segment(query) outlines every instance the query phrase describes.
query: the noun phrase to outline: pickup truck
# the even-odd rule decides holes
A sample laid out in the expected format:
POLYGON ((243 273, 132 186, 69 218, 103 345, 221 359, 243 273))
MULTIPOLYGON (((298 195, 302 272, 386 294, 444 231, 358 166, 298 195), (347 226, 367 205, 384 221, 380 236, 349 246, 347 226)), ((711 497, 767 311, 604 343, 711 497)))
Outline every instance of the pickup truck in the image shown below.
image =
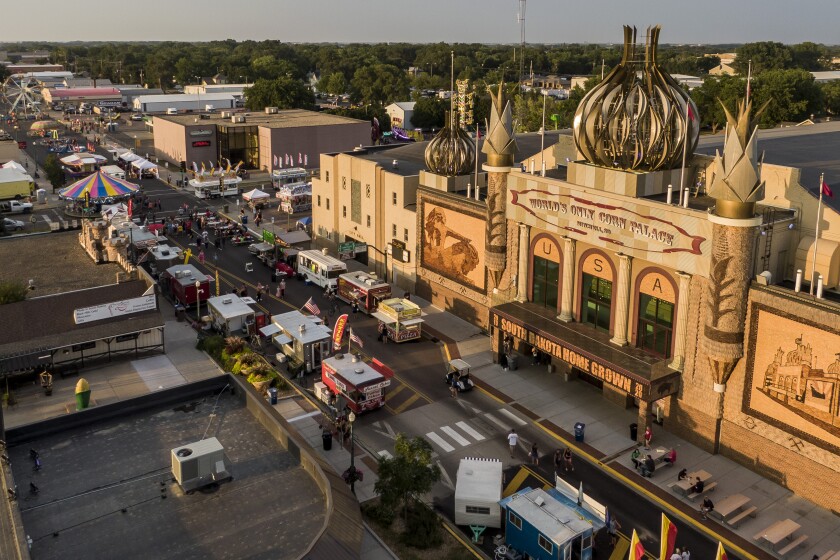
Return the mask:
POLYGON ((15 200, 5 201, 0 202, 0 212, 11 214, 24 214, 31 213, 33 209, 33 204, 26 202, 22 202, 15 200))

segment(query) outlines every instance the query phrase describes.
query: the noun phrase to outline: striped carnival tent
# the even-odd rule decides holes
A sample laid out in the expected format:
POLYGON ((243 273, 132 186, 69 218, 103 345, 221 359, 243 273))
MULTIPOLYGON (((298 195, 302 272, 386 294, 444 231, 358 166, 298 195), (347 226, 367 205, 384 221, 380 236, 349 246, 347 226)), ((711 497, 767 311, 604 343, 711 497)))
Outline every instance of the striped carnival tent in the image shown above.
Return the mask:
POLYGON ((111 176, 101 171, 98 171, 86 177, 59 191, 59 196, 63 198, 76 200, 85 198, 85 193, 89 193, 89 197, 91 200, 122 196, 130 194, 138 190, 140 186, 111 176))

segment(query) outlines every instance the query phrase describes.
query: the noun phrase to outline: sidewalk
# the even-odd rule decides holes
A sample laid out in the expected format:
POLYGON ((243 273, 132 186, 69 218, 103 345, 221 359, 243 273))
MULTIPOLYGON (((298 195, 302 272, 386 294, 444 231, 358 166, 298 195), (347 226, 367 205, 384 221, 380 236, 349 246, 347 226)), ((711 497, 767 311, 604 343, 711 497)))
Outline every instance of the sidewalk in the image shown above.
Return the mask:
MULTIPOLYGON (((151 356, 129 361, 119 361, 85 370, 84 377, 91 385, 92 405, 102 405, 151 393, 154 391, 225 374, 203 351, 195 349, 196 333, 188 322, 177 322, 172 306, 165 303, 162 307, 165 321, 165 340, 166 354, 151 356)), ((37 384, 16 389, 17 405, 3 410, 6 429, 72 413, 75 409, 75 386, 79 377, 60 378, 55 377, 52 396, 47 397, 37 384)), ((324 421, 320 411, 307 400, 280 399, 275 407, 312 446, 330 463, 337 473, 342 474, 350 465, 349 449, 343 449, 335 439, 331 451, 323 451, 320 423, 324 421)), ((364 481, 356 483, 356 494, 360 504, 375 497, 373 488, 377 479, 375 472, 376 461, 357 445, 355 449, 355 463, 364 473, 364 481)), ((396 558, 382 541, 366 527, 361 560, 391 560, 396 558)), ((13 550, 11 541, 5 549, 3 540, 11 534, 5 530, 0 530, 0 552, 13 550)), ((0 528, 10 525, 10 518, 0 511, 0 528)))
POLYGON ((544 366, 532 366, 528 358, 520 357, 518 371, 506 371, 493 362, 489 337, 472 325, 449 313, 443 312, 422 299, 412 295, 412 301, 421 306, 425 318, 424 331, 442 339, 453 358, 460 357, 472 365, 472 377, 480 387, 508 405, 530 417, 532 421, 582 454, 604 463, 613 476, 624 479, 654 501, 665 501, 695 526, 719 534, 748 550, 756 550, 757 544, 753 536, 777 521, 789 518, 802 526, 800 533, 810 536, 803 545, 789 552, 785 557, 806 560, 831 550, 840 551, 840 520, 831 512, 795 495, 790 491, 723 456, 710 454, 668 432, 666 427, 654 427, 653 447, 676 448, 679 469, 642 479, 633 469, 629 454, 637 446, 629 436, 629 425, 637 421, 637 412, 632 409, 623 409, 605 400, 596 388, 580 382, 567 382, 544 366), (671 491, 670 485, 681 467, 691 472, 703 469, 713 474, 718 486, 712 496, 716 504, 731 494, 743 494, 757 507, 756 518, 748 517, 736 529, 716 521, 701 522, 697 514, 699 502, 691 502, 671 491), (576 422, 585 422, 585 443, 574 442, 573 427, 576 422))

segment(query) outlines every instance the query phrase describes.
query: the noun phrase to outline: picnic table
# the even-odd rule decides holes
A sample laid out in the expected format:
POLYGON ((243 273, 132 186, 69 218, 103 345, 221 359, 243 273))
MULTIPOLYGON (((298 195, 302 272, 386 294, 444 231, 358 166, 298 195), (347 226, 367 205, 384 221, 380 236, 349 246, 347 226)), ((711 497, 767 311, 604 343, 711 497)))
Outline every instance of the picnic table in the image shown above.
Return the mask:
POLYGON ((751 501, 750 498, 741 494, 734 494, 725 498, 715 505, 715 509, 709 514, 724 519, 741 509, 751 501))
POLYGON ((786 519, 777 522, 771 525, 754 536, 754 540, 763 540, 775 546, 783 540, 792 536, 792 534, 801 528, 801 525, 790 519, 786 519))
POLYGON ((699 471, 688 473, 686 479, 677 482, 673 487, 674 491, 683 495, 688 495, 688 494, 695 483, 698 477, 705 483, 710 482, 713 477, 711 474, 704 470, 699 470, 699 471))
POLYGON ((650 455, 656 464, 658 465, 664 462, 665 457, 670 453, 671 449, 663 447, 657 447, 659 448, 644 450, 640 458, 643 462, 647 455, 650 455))

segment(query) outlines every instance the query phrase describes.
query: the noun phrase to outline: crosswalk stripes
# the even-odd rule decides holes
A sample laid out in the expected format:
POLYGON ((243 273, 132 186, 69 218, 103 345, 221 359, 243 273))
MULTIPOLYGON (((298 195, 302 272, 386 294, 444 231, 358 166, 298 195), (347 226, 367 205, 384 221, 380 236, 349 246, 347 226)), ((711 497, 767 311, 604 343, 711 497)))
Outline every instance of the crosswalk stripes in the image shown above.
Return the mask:
POLYGON ((443 450, 445 452, 449 452, 454 451, 455 448, 448 443, 434 432, 430 432, 426 434, 426 438, 430 440, 443 450))
MULTIPOLYGON (((454 426, 446 425, 439 427, 437 431, 433 431, 426 434, 426 438, 446 454, 455 450, 455 445, 465 447, 474 443, 485 441, 487 437, 467 421, 454 422, 454 426)), ((486 433, 496 431, 493 426, 488 425, 482 420, 486 419, 500 431, 505 432, 509 431, 512 424, 520 426, 528 423, 504 409, 498 409, 498 414, 504 417, 499 419, 493 411, 485 413, 481 416, 474 419, 486 433)))
POLYGON ((470 444, 470 441, 463 437, 456 431, 452 428, 448 426, 441 426, 440 430, 442 431, 458 444, 462 446, 466 446, 470 444))

